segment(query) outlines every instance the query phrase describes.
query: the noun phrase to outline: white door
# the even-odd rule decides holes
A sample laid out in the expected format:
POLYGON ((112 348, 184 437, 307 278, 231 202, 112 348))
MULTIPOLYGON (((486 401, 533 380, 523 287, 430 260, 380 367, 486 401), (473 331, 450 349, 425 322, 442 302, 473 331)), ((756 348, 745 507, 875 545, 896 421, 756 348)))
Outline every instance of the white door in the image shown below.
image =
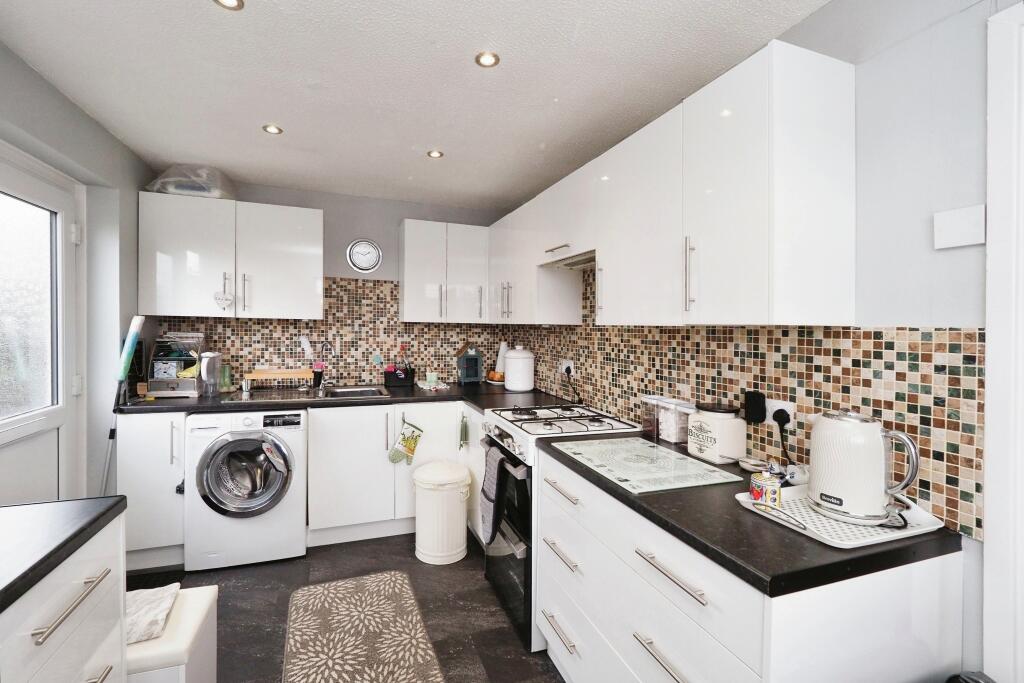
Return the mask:
POLYGON ((73 386, 85 350, 74 342, 84 336, 84 325, 75 312, 84 299, 84 285, 75 263, 85 255, 75 246, 72 233, 76 218, 75 183, 14 149, 0 147, 0 295, 0 461, 6 470, 0 490, 0 505, 83 496, 85 492, 85 448, 77 426, 82 418, 73 386))
POLYGON ((505 216, 489 228, 488 243, 488 297, 489 311, 488 322, 498 324, 507 322, 507 290, 509 270, 510 225, 511 221, 510 216, 505 216))
POLYGON ((443 297, 446 274, 446 223, 407 219, 403 223, 401 234, 400 261, 400 317, 403 322, 439 322, 444 320, 443 297))
POLYGON ((308 411, 308 520, 310 529, 322 529, 394 519, 395 515, 395 486, 394 465, 387 459, 394 435, 393 406, 357 406, 352 407, 313 409, 308 411))
POLYGON ((510 217, 510 231, 508 248, 510 255, 510 265, 506 296, 507 304, 506 322, 520 324, 530 324, 535 322, 535 298, 539 258, 537 246, 540 238, 540 224, 538 218, 543 202, 535 198, 512 213, 510 217))
POLYGON ((184 479, 184 449, 185 413, 120 414, 117 427, 117 492, 127 497, 126 533, 127 551, 179 545, 184 544, 184 496, 177 493, 176 488, 184 479))
POLYGON ((690 253, 689 290, 694 301, 690 306, 688 323, 751 324, 762 322, 770 316, 770 255, 769 118, 769 50, 762 50, 683 101, 683 234, 694 250, 690 253), (744 264, 741 272, 735 264, 744 264))
POLYGON ((238 318, 323 319, 323 211, 316 209, 238 202, 235 221, 236 287, 238 296, 235 309, 238 318))
POLYGON ((484 227, 448 223, 447 228, 445 310, 445 321, 460 323, 480 323, 485 321, 487 316, 488 246, 488 229, 484 227))
POLYGON ((235 282, 235 201, 145 192, 139 192, 139 240, 138 293, 139 313, 145 315, 221 317, 235 317, 235 307, 232 298, 235 282))
POLYGON ((682 138, 682 108, 681 104, 617 145, 598 160, 591 173, 600 193, 598 199, 601 207, 600 232, 597 237, 598 296, 595 322, 602 325, 654 324, 675 326, 684 322, 682 187, 683 175, 682 138))
POLYGON ((439 460, 450 460, 457 461, 459 457, 460 404, 455 402, 439 402, 435 403, 409 404, 396 406, 396 428, 400 428, 404 420, 422 429, 423 433, 411 465, 402 462, 394 465, 395 493, 395 519, 401 519, 415 516, 415 494, 412 476, 415 469, 429 462, 439 460))

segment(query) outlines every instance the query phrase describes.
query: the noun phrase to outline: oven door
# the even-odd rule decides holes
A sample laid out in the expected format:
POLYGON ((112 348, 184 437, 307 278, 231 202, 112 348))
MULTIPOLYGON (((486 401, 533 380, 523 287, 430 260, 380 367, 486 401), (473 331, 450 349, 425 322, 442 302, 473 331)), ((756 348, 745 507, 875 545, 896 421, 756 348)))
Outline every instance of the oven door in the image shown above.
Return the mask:
POLYGON ((501 449, 505 455, 502 492, 499 508, 500 519, 495 540, 487 547, 485 555, 485 576, 492 586, 524 644, 530 649, 533 628, 532 609, 532 469, 512 454, 498 442, 491 438, 491 443, 501 449))

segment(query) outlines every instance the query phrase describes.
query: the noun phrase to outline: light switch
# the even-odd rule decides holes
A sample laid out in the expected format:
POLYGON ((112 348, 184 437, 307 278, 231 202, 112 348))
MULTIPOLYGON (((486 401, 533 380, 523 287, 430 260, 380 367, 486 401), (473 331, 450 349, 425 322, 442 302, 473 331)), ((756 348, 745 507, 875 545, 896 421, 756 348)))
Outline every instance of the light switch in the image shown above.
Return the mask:
POLYGON ((984 204, 971 206, 935 213, 933 217, 934 245, 935 250, 981 244, 985 244, 986 236, 986 213, 984 204))

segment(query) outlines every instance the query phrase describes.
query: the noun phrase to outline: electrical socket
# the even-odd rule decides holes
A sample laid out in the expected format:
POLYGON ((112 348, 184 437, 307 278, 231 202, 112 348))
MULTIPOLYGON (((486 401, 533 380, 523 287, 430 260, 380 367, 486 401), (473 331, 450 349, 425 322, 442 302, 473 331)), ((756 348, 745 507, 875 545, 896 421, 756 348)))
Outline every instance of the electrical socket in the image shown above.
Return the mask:
POLYGON ((562 375, 566 374, 566 368, 569 368, 569 376, 575 377, 574 361, 567 359, 562 359, 559 363, 559 374, 562 375))
POLYGON ((787 431, 791 431, 795 429, 796 421, 796 407, 794 403, 778 400, 770 399, 766 399, 766 413, 767 417, 766 422, 769 424, 774 424, 773 416, 776 410, 782 409, 789 413, 790 421, 787 427, 787 431))

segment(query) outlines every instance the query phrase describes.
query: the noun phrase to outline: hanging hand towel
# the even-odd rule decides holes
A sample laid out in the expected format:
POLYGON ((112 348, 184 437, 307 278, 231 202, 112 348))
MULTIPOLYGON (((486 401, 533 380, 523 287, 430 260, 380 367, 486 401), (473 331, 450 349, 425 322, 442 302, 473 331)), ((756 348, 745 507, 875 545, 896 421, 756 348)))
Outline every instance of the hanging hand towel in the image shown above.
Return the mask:
POLYGON ((480 442, 485 449, 485 471, 481 489, 482 498, 481 505, 481 520, 485 546, 493 542, 500 522, 502 512, 501 505, 503 499, 504 467, 505 457, 500 449, 490 445, 486 438, 480 442))
POLYGON ((407 465, 411 465, 418 444, 422 437, 423 433, 422 429, 406 421, 403 416, 401 427, 395 444, 389 452, 389 461, 397 464, 404 459, 407 465))

